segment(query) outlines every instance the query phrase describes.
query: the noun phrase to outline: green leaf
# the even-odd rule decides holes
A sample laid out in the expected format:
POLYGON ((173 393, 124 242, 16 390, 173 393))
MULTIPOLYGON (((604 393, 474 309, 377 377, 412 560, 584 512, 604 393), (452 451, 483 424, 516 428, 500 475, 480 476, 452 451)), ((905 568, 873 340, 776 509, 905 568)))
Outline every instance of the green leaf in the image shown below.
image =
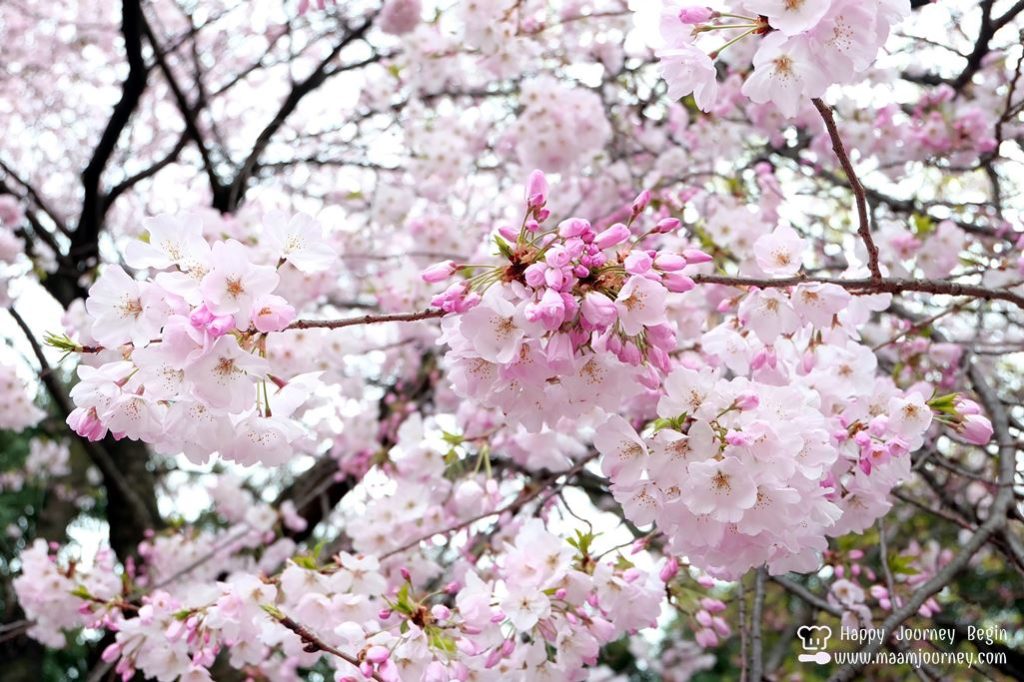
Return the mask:
POLYGON ((513 253, 510 245, 499 236, 495 234, 494 241, 501 255, 507 259, 511 260, 513 253))
POLYGON ((430 647, 447 655, 451 656, 456 653, 456 645, 455 640, 441 629, 430 625, 426 630, 430 647))
POLYGON ((91 594, 86 587, 82 585, 77 585, 71 592, 72 595, 79 598, 89 600, 93 598, 91 594))

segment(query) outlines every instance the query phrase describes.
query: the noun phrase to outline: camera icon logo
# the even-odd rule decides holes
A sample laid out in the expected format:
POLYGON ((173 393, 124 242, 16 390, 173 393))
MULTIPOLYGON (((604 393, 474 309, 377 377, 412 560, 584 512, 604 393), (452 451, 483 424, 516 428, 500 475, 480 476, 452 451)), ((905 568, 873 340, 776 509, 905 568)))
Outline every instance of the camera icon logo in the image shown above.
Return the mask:
POLYGON ((801 662, 811 662, 821 665, 829 663, 832 656, 826 651, 828 642, 832 635, 832 629, 828 626, 812 626, 804 625, 797 630, 797 635, 800 639, 804 652, 814 652, 800 654, 797 659, 801 662))

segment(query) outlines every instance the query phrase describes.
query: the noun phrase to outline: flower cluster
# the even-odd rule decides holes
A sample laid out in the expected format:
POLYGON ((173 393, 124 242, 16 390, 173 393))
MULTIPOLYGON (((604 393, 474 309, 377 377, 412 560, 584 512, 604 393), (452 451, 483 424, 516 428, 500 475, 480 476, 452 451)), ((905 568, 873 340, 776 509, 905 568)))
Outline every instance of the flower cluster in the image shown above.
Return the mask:
MULTIPOLYGON (((670 538, 672 549, 718 577, 736 577, 755 565, 766 564, 773 573, 815 570, 829 537, 862 531, 889 510, 888 490, 911 474, 909 453, 919 448, 933 420, 946 423, 972 443, 987 443, 992 426, 973 402, 953 395, 937 396, 923 384, 902 391, 889 379, 876 375, 877 359, 870 349, 855 341, 856 309, 866 301, 851 301, 847 293, 835 286, 800 284, 791 292, 752 289, 739 304, 739 328, 727 323, 708 331, 702 338, 703 359, 691 358, 666 378, 655 421, 640 433, 623 417, 610 415, 595 433, 594 444, 603 455, 602 468, 612 481, 612 492, 634 524, 654 524, 670 538), (829 343, 819 342, 825 332, 829 343)), ((764 260, 774 261, 771 249, 764 260)))
POLYGON ((669 85, 669 96, 674 99, 693 93, 698 107, 705 111, 714 110, 719 100, 719 84, 714 62, 724 50, 750 36, 758 41, 752 60, 753 69, 743 84, 741 93, 756 103, 772 102, 787 117, 797 116, 805 100, 822 96, 830 84, 850 82, 869 67, 888 36, 891 26, 910 14, 909 0, 884 0, 877 2, 861 2, 856 0, 745 0, 739 9, 721 12, 704 7, 685 6, 680 0, 665 0, 662 5, 661 32, 666 46, 658 53, 663 76, 669 85))
POLYGON ((71 351, 114 351, 114 357, 95 368, 84 364, 79 369, 80 382, 70 391, 76 407, 67 420, 78 434, 96 441, 110 431, 116 436, 145 441, 168 453, 182 452, 201 463, 214 451, 241 462, 282 463, 303 432, 289 417, 306 401, 317 381, 315 375, 305 375, 286 381, 271 374, 266 355, 266 334, 284 330, 295 317, 295 309, 275 292, 281 280, 279 272, 286 265, 304 272, 321 272, 333 262, 334 252, 323 242, 319 226, 309 217, 269 214, 259 246, 249 246, 232 239, 210 243, 203 237, 202 224, 196 216, 158 217, 147 222, 148 238, 128 245, 127 265, 156 273, 139 282, 118 266, 107 267, 89 291, 85 339, 51 339, 52 343, 71 351))
POLYGON ((46 414, 33 403, 33 396, 30 392, 28 383, 19 375, 15 366, 0 360, 0 429, 6 429, 18 432, 38 424, 46 414))
POLYGON ((95 557, 91 571, 78 570, 75 561, 61 562, 54 551, 56 545, 51 546, 44 539, 36 539, 29 548, 20 554, 21 575, 13 580, 13 586, 26 617, 33 623, 29 633, 33 638, 51 647, 62 648, 65 643, 64 630, 73 630, 89 624, 94 620, 82 608, 81 595, 92 595, 102 601, 115 599, 121 592, 121 583, 114 570, 114 554, 108 549, 103 549, 95 557), (80 599, 68 598, 76 593, 80 599))
MULTIPOLYGON (((281 533, 306 527, 290 503, 276 511, 229 476, 220 477, 208 492, 227 527, 191 532, 171 530, 153 534, 139 546, 140 563, 127 565, 125 580, 95 581, 87 566, 61 565, 42 548, 39 563, 30 552, 15 591, 38 624, 32 634, 57 647, 63 645, 63 632, 82 626, 112 631, 117 639, 102 654, 124 678, 138 672, 157 679, 209 680, 212 663, 221 656, 234 668, 258 670, 275 679, 313 664, 329 650, 345 654, 327 658, 342 679, 461 680, 476 676, 517 676, 529 679, 570 679, 596 662, 600 648, 624 634, 655 623, 668 576, 640 571, 625 556, 592 551, 593 535, 581 533, 569 543, 548 531, 542 504, 539 517, 503 526, 502 553, 456 563, 452 581, 437 592, 438 569, 420 540, 432 533, 446 534, 498 511, 500 499, 519 495, 478 472, 453 482, 445 443, 464 450, 463 440, 446 435, 443 442, 431 437, 437 427, 414 413, 402 421, 395 444, 367 481, 368 488, 396 486, 394 492, 368 500, 358 523, 347 523, 355 548, 322 562, 316 553, 295 556, 296 545, 281 533), (60 608, 46 606, 46 598, 60 599, 60 608)), ((96 568, 108 577, 117 575, 105 563, 96 568)))
MULTIPOLYGON (((545 207, 548 189, 543 173, 534 172, 527 189, 527 214, 519 231, 502 227, 495 239, 504 264, 476 267, 447 262, 430 267, 423 275, 429 281, 440 281, 459 271, 472 272, 468 280, 455 283, 433 303, 451 314, 443 320, 444 340, 451 348, 447 356, 455 390, 481 405, 500 409, 507 417, 533 431, 556 424, 561 417, 576 418, 598 408, 612 412, 646 386, 658 386, 658 373, 670 370, 669 353, 676 347, 676 336, 666 317, 669 294, 690 291, 695 283, 683 272, 691 265, 709 261, 710 256, 694 248, 680 253, 642 248, 643 235, 635 235, 630 227, 650 202, 650 192, 643 192, 632 205, 629 223, 615 223, 600 231, 586 220, 574 217, 548 227, 549 212, 545 207)), ((654 225, 655 232, 672 232, 680 226, 678 219, 666 218, 654 225)))
POLYGON ((993 113, 975 104, 956 103, 956 91, 945 83, 924 96, 915 107, 907 141, 911 149, 918 149, 920 157, 925 158, 936 155, 948 156, 952 164, 968 165, 976 162, 978 157, 994 151, 999 143, 993 135, 993 113))
POLYGON ((523 167, 540 169, 547 172, 565 172, 584 162, 604 148, 611 135, 611 127, 605 115, 601 99, 596 93, 582 88, 569 88, 550 77, 539 77, 523 83, 521 99, 524 108, 510 134, 514 138, 519 162, 523 167))

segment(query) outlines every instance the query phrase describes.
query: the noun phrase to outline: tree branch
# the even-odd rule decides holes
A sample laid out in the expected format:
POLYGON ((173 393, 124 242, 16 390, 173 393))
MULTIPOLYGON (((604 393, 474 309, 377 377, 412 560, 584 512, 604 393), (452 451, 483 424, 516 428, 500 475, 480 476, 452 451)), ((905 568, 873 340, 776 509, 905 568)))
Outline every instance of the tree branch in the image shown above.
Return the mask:
POLYGON ((823 120, 831 140, 833 149, 846 175, 851 188, 854 192, 859 223, 858 233, 867 250, 868 256, 868 267, 874 280, 880 280, 882 276, 879 265, 879 252, 871 234, 866 195, 863 187, 850 160, 838 130, 831 108, 819 98, 814 98, 812 102, 819 112, 823 120))
POLYGON ((292 323, 286 328, 287 330, 320 328, 329 329, 335 329, 347 327, 387 322, 403 321, 408 322, 443 317, 446 313, 441 310, 427 310, 413 313, 394 313, 370 315, 334 320, 298 320, 292 323))
POLYGON ((957 296, 967 296, 987 300, 1004 300, 1012 303, 1024 310, 1024 296, 1005 289, 991 289, 984 287, 940 280, 926 280, 895 278, 867 279, 821 278, 802 275, 786 278, 751 278, 715 275, 695 275, 691 278, 698 284, 717 284, 740 287, 749 286, 764 288, 790 287, 804 283, 824 283, 835 284, 858 295, 878 293, 901 294, 907 292, 918 292, 957 296))
POLYGON ((149 70, 143 58, 141 41, 143 21, 140 0, 122 0, 122 33, 125 43, 129 72, 122 86, 122 95, 111 116, 90 161, 81 175, 85 193, 82 210, 78 225, 73 235, 69 254, 85 263, 98 256, 98 237, 103 218, 103 203, 101 181, 103 172, 116 147, 121 134, 128 124, 146 88, 149 70))
POLYGON ((341 70, 329 71, 329 67, 345 47, 364 36, 376 17, 376 13, 371 13, 355 28, 347 31, 343 37, 330 52, 304 80, 295 84, 273 118, 258 135, 248 156, 243 163, 227 192, 226 203, 216 206, 219 210, 231 212, 235 209, 246 191, 250 179, 273 136, 277 133, 305 96, 317 89, 332 75, 341 70))
MULTIPOLYGON (((140 464, 144 468, 144 462, 133 462, 117 461, 104 446, 76 436, 88 455, 103 475, 107 492, 108 516, 112 546, 123 561, 134 552, 146 529, 160 526, 160 521, 152 485, 141 488, 150 493, 148 500, 143 498, 126 475, 136 473, 140 464), (122 501, 129 509, 127 515, 110 513, 122 501)), ((40 366, 39 375, 65 420, 73 409, 72 404, 45 357, 42 347, 21 315, 12 307, 7 310, 26 337, 40 366)), ((116 451, 123 452, 130 457, 135 454, 129 448, 116 451)))

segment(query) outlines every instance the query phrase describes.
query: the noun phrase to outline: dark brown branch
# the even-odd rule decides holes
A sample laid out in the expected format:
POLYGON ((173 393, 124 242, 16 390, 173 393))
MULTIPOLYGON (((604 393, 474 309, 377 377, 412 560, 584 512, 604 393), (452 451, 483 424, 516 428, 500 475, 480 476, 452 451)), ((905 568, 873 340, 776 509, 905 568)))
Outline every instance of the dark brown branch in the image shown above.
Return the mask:
POLYGON ((751 637, 750 670, 749 681, 754 682, 761 682, 764 676, 764 665, 762 631, 763 611, 765 595, 765 581, 767 572, 766 567, 762 566, 757 569, 755 576, 754 597, 751 618, 751 637))
POLYGON ((141 25, 154 52, 159 67, 170 88, 172 95, 185 123, 186 131, 188 135, 196 145, 211 187, 211 192, 215 197, 222 189, 222 184, 216 171, 202 132, 199 127, 197 116, 198 110, 190 105, 186 96, 178 82, 166 59, 166 55, 148 21, 142 15, 141 25))
POLYGON ((840 286, 856 294, 891 293, 919 292, 953 296, 967 296, 987 300, 1005 300, 1024 310, 1024 296, 1005 289, 991 289, 984 287, 940 280, 925 280, 896 278, 868 279, 820 278, 819 277, 797 276, 786 278, 750 278, 714 275, 694 275, 693 280, 698 283, 717 284, 742 287, 749 286, 764 288, 774 288, 794 286, 803 283, 828 283, 840 286))
POLYGON ((819 112, 823 120, 831 140, 833 149, 847 177, 848 181, 855 196, 859 224, 858 233, 866 248, 868 255, 868 267, 873 279, 880 280, 882 276, 879 265, 879 252, 871 234, 867 200, 864 189, 850 160, 838 130, 831 108, 819 98, 814 98, 812 102, 819 112))
POLYGON ((342 69, 330 71, 329 67, 345 47, 362 38, 370 28, 376 16, 374 12, 363 19, 362 23, 347 32, 329 53, 305 79, 295 84, 275 115, 258 135, 248 156, 243 163, 229 189, 224 200, 220 199, 221 205, 214 206, 222 211, 233 211, 244 196, 249 182, 273 136, 283 127, 288 118, 307 95, 317 89, 333 74, 342 69))
POLYGON ((103 218, 102 174, 115 149, 123 131, 127 126, 146 88, 149 71, 142 54, 142 44, 143 20, 140 0, 122 0, 122 30, 129 68, 129 73, 122 86, 122 95, 111 116, 89 163, 82 174, 84 197, 81 215, 71 243, 70 255, 86 262, 98 256, 98 240, 103 218))
POLYGON ((401 321, 416 321, 441 317, 447 313, 440 310, 428 310, 414 313, 395 313, 359 316, 359 317, 331 320, 299 320, 294 322, 287 327, 288 330, 299 329, 311 329, 316 328, 335 329, 347 327, 379 323, 401 321))
MULTIPOLYGON (((143 538, 144 530, 160 526, 160 519, 151 478, 145 481, 148 485, 142 486, 133 485, 128 477, 141 478, 138 471, 146 472, 144 460, 134 461, 139 455, 134 449, 123 445, 126 441, 115 442, 108 438, 114 449, 113 453, 108 451, 105 445, 79 437, 79 441, 92 461, 103 474, 107 495, 108 512, 107 519, 110 527, 111 545, 122 560, 134 553, 137 545, 143 538), (119 513, 113 511, 122 504, 129 508, 119 513)), ((8 311, 27 339, 40 366, 39 375, 62 416, 66 418, 74 408, 61 383, 48 363, 42 347, 26 322, 14 308, 8 308, 8 311)))
POLYGON ((41 211, 47 215, 57 228, 66 236, 71 236, 71 231, 63 220, 48 204, 29 182, 21 177, 8 165, 0 160, 0 169, 25 190, 26 195, 41 211))
MULTIPOLYGON (((333 655, 358 668, 361 662, 354 657, 328 644, 306 627, 286 615, 277 608, 265 605, 264 610, 279 623, 299 636, 304 645, 304 651, 311 652, 322 651, 333 655)), ((383 682, 382 678, 376 673, 371 673, 370 678, 383 682)))
POLYGON ((176 161, 187 144, 189 138, 186 130, 171 150, 162 158, 158 160, 145 169, 126 178, 111 189, 104 199, 104 214, 120 195, 138 183, 157 174, 161 170, 176 161))

